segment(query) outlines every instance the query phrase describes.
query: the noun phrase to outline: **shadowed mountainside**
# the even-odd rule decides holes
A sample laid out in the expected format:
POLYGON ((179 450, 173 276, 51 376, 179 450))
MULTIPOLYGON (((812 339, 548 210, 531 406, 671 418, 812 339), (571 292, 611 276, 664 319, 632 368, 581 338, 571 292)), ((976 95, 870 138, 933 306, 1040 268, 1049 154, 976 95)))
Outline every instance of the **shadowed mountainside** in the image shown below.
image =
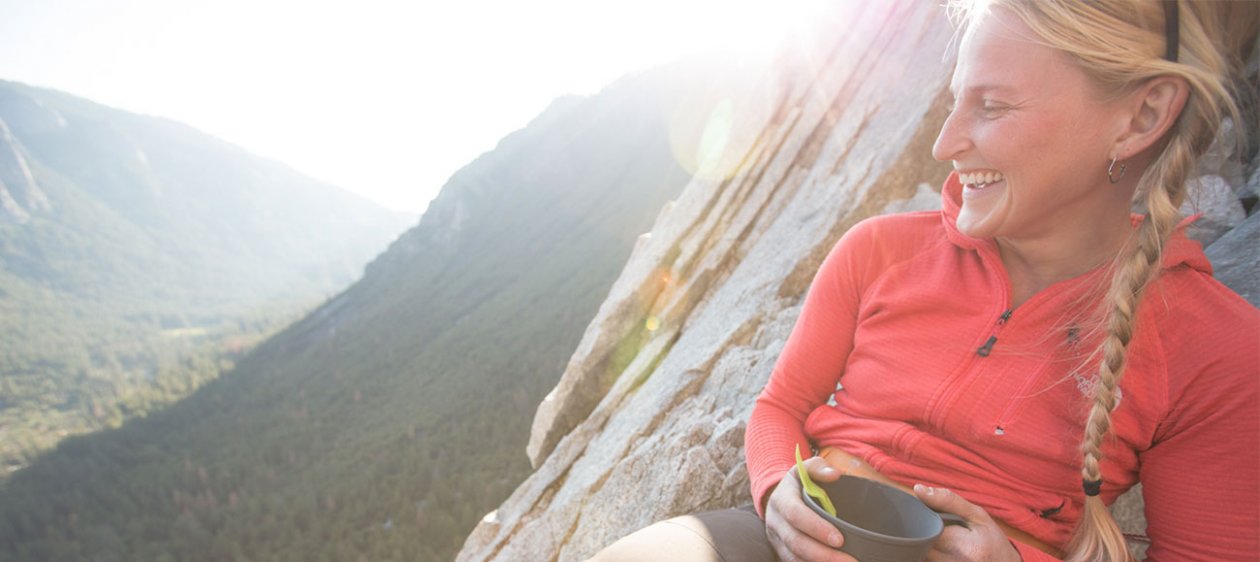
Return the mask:
POLYGON ((60 92, 0 81, 0 342, 0 463, 13 471, 65 435, 114 426, 177 399, 213 377, 265 333, 345 287, 360 275, 363 266, 401 232, 411 219, 175 122, 116 110, 60 92))
POLYGON ((625 78, 592 98, 560 98, 526 127, 453 175, 420 222, 367 267, 361 281, 243 357, 232 371, 171 408, 107 433, 67 441, 58 450, 13 476, 0 497, 0 557, 22 560, 450 560, 477 519, 521 481, 530 470, 523 449, 533 408, 552 385, 638 237, 692 176, 687 170, 710 170, 720 158, 696 155, 706 121, 689 118, 719 105, 707 92, 720 86, 730 69, 709 62, 664 68, 625 78))

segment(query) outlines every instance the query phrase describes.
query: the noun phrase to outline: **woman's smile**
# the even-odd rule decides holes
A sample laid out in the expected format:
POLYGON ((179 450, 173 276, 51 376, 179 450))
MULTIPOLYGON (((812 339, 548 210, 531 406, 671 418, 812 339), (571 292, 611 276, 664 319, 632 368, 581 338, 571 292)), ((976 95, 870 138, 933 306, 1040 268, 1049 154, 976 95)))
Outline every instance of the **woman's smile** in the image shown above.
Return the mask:
POLYGON ((989 171, 987 172, 974 172, 964 173, 960 172, 959 179, 963 186, 962 195, 965 201, 995 193, 1005 186, 1005 176, 999 172, 989 171))
POLYGON ((982 188, 986 186, 1003 180, 1005 176, 1001 172, 991 171, 980 171, 978 172, 960 172, 959 179, 965 186, 976 188, 982 188))

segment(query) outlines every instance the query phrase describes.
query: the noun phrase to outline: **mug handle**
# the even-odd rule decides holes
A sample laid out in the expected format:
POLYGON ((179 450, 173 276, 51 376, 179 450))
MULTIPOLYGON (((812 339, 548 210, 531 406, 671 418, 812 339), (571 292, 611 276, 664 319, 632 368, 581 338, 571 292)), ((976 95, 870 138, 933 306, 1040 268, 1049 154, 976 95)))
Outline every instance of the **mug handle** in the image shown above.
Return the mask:
POLYGON ((966 520, 963 517, 956 514, 937 512, 946 526, 951 525, 957 525, 965 527, 968 527, 966 520))

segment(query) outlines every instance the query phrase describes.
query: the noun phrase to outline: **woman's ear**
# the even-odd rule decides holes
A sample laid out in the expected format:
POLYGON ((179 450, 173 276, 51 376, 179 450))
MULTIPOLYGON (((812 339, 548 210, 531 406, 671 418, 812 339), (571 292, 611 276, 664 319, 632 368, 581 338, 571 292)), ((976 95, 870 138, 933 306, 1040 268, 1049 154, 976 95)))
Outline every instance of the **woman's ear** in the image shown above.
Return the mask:
POLYGON ((1152 79, 1130 95, 1127 128, 1117 139, 1113 155, 1122 160, 1133 157, 1155 144, 1171 129, 1185 106, 1189 93, 1189 86, 1183 78, 1171 76, 1159 76, 1152 79))

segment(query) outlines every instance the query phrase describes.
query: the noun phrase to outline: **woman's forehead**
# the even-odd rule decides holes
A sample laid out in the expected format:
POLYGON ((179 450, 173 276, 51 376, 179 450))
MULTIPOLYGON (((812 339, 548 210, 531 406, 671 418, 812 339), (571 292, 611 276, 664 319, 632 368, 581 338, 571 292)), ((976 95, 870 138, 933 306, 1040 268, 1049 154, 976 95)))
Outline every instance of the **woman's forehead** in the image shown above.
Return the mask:
POLYGON ((963 36, 950 90, 956 97, 966 91, 998 91, 1046 87, 1056 82, 1066 62, 1062 54, 1045 45, 1018 17, 1005 9, 995 8, 976 20, 963 36))

